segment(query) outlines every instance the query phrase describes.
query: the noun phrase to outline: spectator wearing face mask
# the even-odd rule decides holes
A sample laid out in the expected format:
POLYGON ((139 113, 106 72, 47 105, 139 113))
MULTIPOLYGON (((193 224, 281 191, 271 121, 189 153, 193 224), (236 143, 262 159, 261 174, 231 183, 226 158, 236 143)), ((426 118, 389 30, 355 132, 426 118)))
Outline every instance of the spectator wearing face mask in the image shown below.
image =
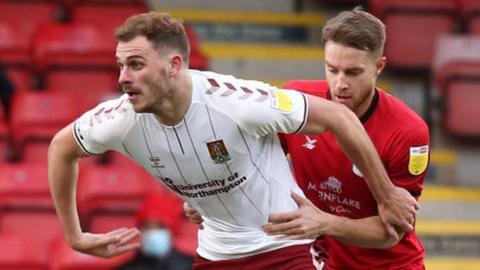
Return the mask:
POLYGON ((133 258, 116 270, 191 270, 192 266, 193 258, 177 251, 174 246, 174 240, 177 235, 181 225, 181 220, 183 213, 181 200, 170 194, 152 192, 148 196, 137 214, 137 223, 141 232, 141 248, 133 258))

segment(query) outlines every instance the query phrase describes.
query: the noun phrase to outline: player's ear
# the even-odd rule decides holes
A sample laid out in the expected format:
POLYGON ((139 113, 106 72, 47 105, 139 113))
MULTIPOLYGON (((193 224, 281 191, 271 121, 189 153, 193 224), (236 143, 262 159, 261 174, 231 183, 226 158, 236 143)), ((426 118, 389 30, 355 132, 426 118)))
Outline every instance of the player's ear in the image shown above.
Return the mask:
POLYGON ((179 54, 175 54, 170 57, 167 69, 168 69, 168 73, 172 76, 176 76, 180 71, 183 67, 183 62, 182 58, 179 54))
POLYGON ((376 62, 376 75, 379 76, 385 67, 387 62, 387 58, 384 56, 380 57, 376 62))

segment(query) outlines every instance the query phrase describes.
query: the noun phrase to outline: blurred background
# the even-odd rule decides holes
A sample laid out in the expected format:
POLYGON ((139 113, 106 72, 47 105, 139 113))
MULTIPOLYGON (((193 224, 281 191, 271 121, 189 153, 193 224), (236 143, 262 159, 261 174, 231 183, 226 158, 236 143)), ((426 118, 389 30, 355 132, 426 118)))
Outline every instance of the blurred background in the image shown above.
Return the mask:
MULTIPOLYGON (((401 99, 426 120, 430 127, 432 143, 429 175, 426 181, 416 228, 427 251, 427 269, 480 269, 480 0, 230 0, 0 0, 0 182, 0 269, 103 269, 113 269, 130 258, 132 253, 108 261, 75 253, 65 245, 49 193, 46 161, 48 144, 54 133, 102 100, 119 94, 117 82, 118 69, 115 62, 113 32, 129 15, 150 10, 164 11, 184 19, 192 49, 190 62, 193 69, 211 70, 243 78, 263 80, 279 87, 291 79, 324 79, 323 51, 320 44, 321 30, 326 20, 342 11, 360 5, 380 18, 387 26, 387 40, 385 54, 388 59, 387 70, 380 76, 379 87, 401 99)), ((83 229, 100 233, 122 226, 135 226, 137 213, 149 192, 164 194, 165 190, 141 169, 117 153, 82 160, 78 191, 78 206, 83 229)), ((182 218, 173 245, 181 253, 193 256, 196 243, 195 226, 182 218)))

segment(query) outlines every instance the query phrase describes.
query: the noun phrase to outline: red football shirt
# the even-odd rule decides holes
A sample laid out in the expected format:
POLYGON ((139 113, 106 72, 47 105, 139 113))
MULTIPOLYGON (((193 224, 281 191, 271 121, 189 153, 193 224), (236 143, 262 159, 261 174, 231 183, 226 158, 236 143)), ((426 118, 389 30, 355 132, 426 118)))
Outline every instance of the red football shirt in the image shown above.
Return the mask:
MULTIPOLYGON (((308 198, 318 207, 325 211, 330 213, 355 219, 378 215, 376 202, 361 173, 343 152, 331 132, 326 132, 320 135, 308 135, 298 134, 281 136, 283 145, 290 154, 296 179, 308 198)), ((429 148, 429 135, 428 128, 424 121, 401 101, 381 90, 377 89, 372 103, 366 113, 360 119, 373 142, 391 179, 395 185, 405 188, 417 199, 420 195, 428 164, 429 148)), ((417 235, 413 232, 406 234, 398 244, 388 249, 372 249, 360 248, 337 241, 329 237, 325 237, 329 253, 328 265, 330 269, 424 269, 423 262, 425 255, 424 249, 417 235)), ((285 85, 285 89, 295 89, 305 93, 329 99, 330 95, 326 81, 293 81, 285 85)))

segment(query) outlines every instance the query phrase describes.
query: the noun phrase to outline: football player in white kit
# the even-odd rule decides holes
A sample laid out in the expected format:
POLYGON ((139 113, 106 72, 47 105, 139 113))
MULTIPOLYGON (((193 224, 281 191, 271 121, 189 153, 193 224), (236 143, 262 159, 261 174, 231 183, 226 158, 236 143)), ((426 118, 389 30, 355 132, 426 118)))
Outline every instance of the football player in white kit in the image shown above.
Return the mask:
POLYGON ((76 208, 75 198, 78 159, 85 156, 101 154, 109 150, 118 151, 134 160, 163 184, 200 212, 204 219, 204 229, 199 231, 197 254, 193 269, 240 269, 241 264, 249 269, 321 269, 322 265, 314 258, 313 240, 282 240, 265 234, 260 227, 267 223, 269 214, 294 210, 298 207, 291 197, 291 191, 303 195, 292 175, 277 138, 277 133, 319 133, 327 130, 333 132, 342 147, 363 173, 378 203, 382 216, 390 223, 408 228, 415 213, 416 201, 406 192, 391 183, 375 150, 357 117, 343 106, 294 91, 278 89, 262 82, 236 79, 232 76, 188 69, 189 46, 181 21, 165 13, 151 12, 130 17, 115 33, 117 41, 116 56, 120 71, 119 81, 125 93, 121 97, 102 103, 59 132, 52 141, 49 150, 49 178, 51 191, 67 242, 77 251, 103 257, 110 257, 138 248, 138 229, 124 228, 103 234, 82 233, 76 208))

